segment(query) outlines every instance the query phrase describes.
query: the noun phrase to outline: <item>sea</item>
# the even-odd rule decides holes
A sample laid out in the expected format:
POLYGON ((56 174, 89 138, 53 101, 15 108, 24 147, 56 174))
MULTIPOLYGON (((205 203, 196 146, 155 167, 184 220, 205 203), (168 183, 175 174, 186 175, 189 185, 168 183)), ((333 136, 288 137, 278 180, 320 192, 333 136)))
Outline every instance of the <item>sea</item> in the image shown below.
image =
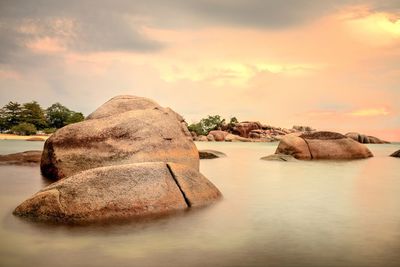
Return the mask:
MULTIPOLYGON (((196 142, 198 149, 213 149, 225 153, 227 157, 200 161, 200 171, 221 190, 224 198, 213 205, 151 220, 129 221, 107 224, 79 225, 57 225, 35 222, 14 216, 12 212, 15 207, 51 182, 42 177, 38 166, 0 166, 0 266, 55 266, 59 267, 86 266, 139 266, 183 266, 214 267, 256 266, 355 267, 400 267, 400 159, 388 156, 400 148, 400 143, 367 145, 374 154, 373 158, 359 160, 341 161, 330 160, 285 162, 259 160, 264 156, 274 153, 278 143, 252 143, 196 142)), ((0 154, 42 149, 43 142, 0 140, 0 154)))

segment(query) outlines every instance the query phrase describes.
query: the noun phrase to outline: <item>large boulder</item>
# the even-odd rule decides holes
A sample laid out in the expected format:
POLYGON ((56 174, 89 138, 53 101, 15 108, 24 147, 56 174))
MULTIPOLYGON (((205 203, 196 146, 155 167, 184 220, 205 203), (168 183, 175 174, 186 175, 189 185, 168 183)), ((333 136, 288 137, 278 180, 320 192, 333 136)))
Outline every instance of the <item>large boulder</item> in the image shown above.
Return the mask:
POLYGON ((0 165, 35 165, 39 164, 41 159, 42 151, 38 150, 31 150, 33 151, 28 151, 4 155, 0 155, 0 165))
POLYGON ((382 140, 378 138, 373 136, 369 136, 362 134, 354 132, 349 132, 351 133, 347 133, 346 136, 360 143, 367 144, 381 144, 390 143, 390 142, 382 140))
POLYGON ((389 156, 393 157, 397 157, 400 158, 400 150, 398 150, 396 151, 389 156))
POLYGON ((191 207, 207 205, 222 196, 216 187, 195 169, 187 166, 174 163, 156 162, 148 162, 95 168, 81 172, 66 179, 61 180, 46 187, 21 204, 15 209, 14 214, 19 216, 28 217, 43 221, 70 222, 78 223, 96 221, 108 219, 121 219, 149 215, 168 213, 177 210, 183 210, 191 207))
POLYGON ((373 156, 370 150, 365 146, 339 133, 319 131, 320 132, 312 132, 300 134, 288 134, 282 138, 275 153, 280 154, 292 155, 294 157, 298 159, 356 159, 372 157, 373 156))
POLYGON ((259 122, 252 122, 246 121, 244 122, 236 123, 234 127, 234 132, 240 133, 239 134, 239 136, 246 138, 247 138, 251 137, 249 135, 252 130, 262 129, 262 124, 259 122))
POLYGON ((85 121, 66 126, 58 130, 46 141, 41 161, 41 171, 47 178, 59 179, 67 177, 88 169, 105 166, 143 162, 154 162, 158 161, 179 163, 189 166, 195 170, 199 170, 199 158, 197 149, 182 117, 170 109, 161 107, 151 100, 132 96, 122 96, 113 98, 87 117, 85 121))

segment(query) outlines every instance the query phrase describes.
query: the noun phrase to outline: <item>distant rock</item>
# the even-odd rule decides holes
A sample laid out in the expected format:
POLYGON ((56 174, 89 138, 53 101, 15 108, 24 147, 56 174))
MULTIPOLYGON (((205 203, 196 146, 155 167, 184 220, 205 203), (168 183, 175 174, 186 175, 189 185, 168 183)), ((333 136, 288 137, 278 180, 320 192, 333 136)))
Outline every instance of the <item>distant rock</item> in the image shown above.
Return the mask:
POLYGON ((381 144, 390 143, 390 142, 382 140, 378 138, 373 136, 369 136, 362 134, 360 134, 355 132, 351 132, 346 134, 347 137, 351 138, 356 141, 360 143, 367 144, 381 144))
POLYGON ((296 125, 292 127, 293 130, 303 132, 307 132, 314 131, 316 130, 309 126, 302 126, 296 125))
POLYGON ((26 139, 26 141, 45 141, 45 139, 41 137, 33 137, 26 139))
POLYGON ((208 140, 208 138, 207 137, 203 135, 198 135, 200 136, 197 136, 195 140, 198 141, 207 142, 208 140))
POLYGON ((32 218, 36 220, 69 223, 77 223, 115 219, 122 219, 157 214, 164 214, 197 206, 204 206, 220 198, 221 194, 215 186, 196 170, 187 166, 173 163, 155 162, 149 162, 96 168, 81 172, 68 178, 49 185, 21 204, 15 209, 14 214, 19 216, 32 218))
POLYGON ((186 126, 181 116, 169 109, 161 107, 152 100, 133 96, 121 96, 114 98, 107 102, 90 115, 85 121, 68 125, 56 131, 45 143, 41 163, 41 171, 47 178, 60 179, 73 175, 85 170, 99 167, 130 163, 164 161, 162 162, 174 162, 187 165, 196 170, 199 168, 199 162, 198 151, 186 126))
POLYGON ((400 150, 398 150, 396 151, 389 156, 393 157, 400 157, 400 150))
POLYGON ((262 129, 262 124, 259 122, 252 122, 246 121, 244 122, 236 123, 233 129, 234 129, 235 132, 239 133, 239 136, 246 138, 248 138, 250 137, 250 133, 252 130, 261 129, 262 129))
POLYGON ((230 142, 253 142, 253 140, 248 138, 246 138, 236 135, 232 134, 228 134, 227 136, 226 134, 225 141, 230 142))
POLYGON ((213 136, 215 141, 225 141, 225 137, 230 133, 224 131, 218 130, 212 130, 214 131, 210 131, 209 134, 213 136))
POLYGON ((320 132, 314 132, 304 133, 300 135, 296 134, 288 134, 282 138, 275 153, 278 154, 282 154, 291 155, 297 159, 356 159, 372 157, 373 156, 370 150, 365 146, 339 133, 319 131, 320 132))
POLYGON ((261 160, 274 161, 298 161, 293 156, 284 154, 273 154, 261 158, 261 160))
POLYGON ((211 159, 223 157, 226 157, 226 154, 222 152, 214 150, 199 150, 199 155, 200 159, 211 159))
POLYGON ((39 164, 41 159, 42 151, 38 150, 33 150, 31 151, 27 151, 23 152, 4 155, 0 155, 0 165, 34 165, 39 164))
POLYGON ((215 139, 213 135, 212 134, 208 134, 207 136, 207 140, 210 141, 215 141, 215 139))

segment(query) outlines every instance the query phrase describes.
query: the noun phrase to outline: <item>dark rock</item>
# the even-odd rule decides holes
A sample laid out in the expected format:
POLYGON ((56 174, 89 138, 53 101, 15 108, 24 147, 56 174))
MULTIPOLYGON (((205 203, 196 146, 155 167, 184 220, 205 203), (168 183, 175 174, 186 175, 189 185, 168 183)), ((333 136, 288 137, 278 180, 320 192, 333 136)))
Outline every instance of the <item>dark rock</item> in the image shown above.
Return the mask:
POLYGON ((398 150, 396 151, 389 156, 393 157, 400 157, 400 150, 398 150))
POLYGON ((199 155, 200 159, 211 159, 223 157, 226 157, 226 154, 222 152, 213 150, 199 150, 199 155))
POLYGON ((284 154, 273 154, 261 158, 261 160, 274 161, 298 161, 293 156, 284 154))

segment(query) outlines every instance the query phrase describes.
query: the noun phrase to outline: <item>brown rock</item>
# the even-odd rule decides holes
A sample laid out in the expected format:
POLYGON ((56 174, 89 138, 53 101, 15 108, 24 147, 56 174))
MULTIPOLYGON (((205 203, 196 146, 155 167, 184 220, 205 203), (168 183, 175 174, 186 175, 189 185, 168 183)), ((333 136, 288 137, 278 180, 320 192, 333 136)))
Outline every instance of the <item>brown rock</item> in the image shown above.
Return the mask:
POLYGON ((213 136, 215 141, 225 141, 225 137, 230 133, 224 131, 218 130, 212 130, 214 131, 210 131, 209 134, 213 136))
POLYGON ((249 133, 253 130, 260 129, 262 129, 263 125, 259 122, 249 122, 245 121, 247 122, 242 122, 235 124, 234 131, 235 131, 239 133, 239 136, 247 138, 249 137, 249 133))
POLYGON ((0 164, 5 165, 28 165, 39 164, 41 159, 42 151, 36 150, 32 150, 34 151, 27 151, 23 152, 4 155, 0 155, 0 164))
POLYGON ((199 165, 198 151, 192 140, 191 136, 185 125, 179 118, 177 114, 170 109, 157 106, 154 102, 143 98, 124 96, 113 98, 89 116, 88 120, 66 126, 58 130, 46 141, 41 162, 42 173, 48 178, 59 179, 70 176, 85 170, 98 167, 130 163, 163 161, 184 164, 198 171, 199 165))
POLYGON ((321 132, 313 132, 305 133, 300 135, 292 134, 287 135, 282 138, 275 153, 278 154, 282 154, 291 155, 298 159, 355 159, 372 157, 373 155, 367 147, 341 134, 332 132, 321 132))
POLYGON ((43 221, 72 222, 87 222, 111 219, 127 218, 155 214, 162 214, 195 206, 206 205, 220 198, 221 194, 216 187, 196 170, 184 165, 160 162, 150 162, 103 167, 87 170, 52 184, 46 187, 24 202, 15 209, 14 214, 19 216, 28 217, 43 221))

